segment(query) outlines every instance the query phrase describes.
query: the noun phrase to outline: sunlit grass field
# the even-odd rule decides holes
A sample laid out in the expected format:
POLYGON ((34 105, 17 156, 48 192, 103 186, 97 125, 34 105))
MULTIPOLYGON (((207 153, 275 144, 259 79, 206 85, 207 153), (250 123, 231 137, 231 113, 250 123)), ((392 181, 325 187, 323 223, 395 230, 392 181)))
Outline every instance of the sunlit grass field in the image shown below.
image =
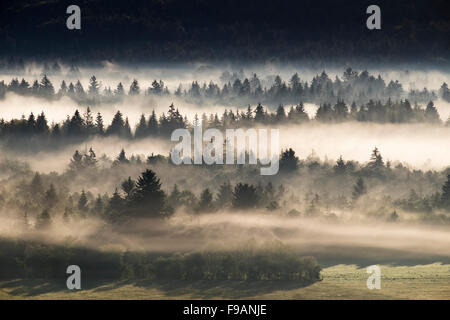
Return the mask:
POLYGON ((324 268, 322 272, 323 280, 311 285, 302 285, 294 282, 272 281, 239 282, 235 281, 208 281, 190 282, 186 281, 158 282, 145 280, 141 281, 100 281, 96 283, 82 283, 83 290, 77 291, 70 291, 65 288, 65 283, 53 282, 38 280, 17 280, 0 282, 0 299, 450 299, 450 264, 435 264, 408 266, 395 266, 381 265, 381 290, 368 290, 366 284, 368 276, 365 267, 359 267, 355 265, 340 265, 324 268))

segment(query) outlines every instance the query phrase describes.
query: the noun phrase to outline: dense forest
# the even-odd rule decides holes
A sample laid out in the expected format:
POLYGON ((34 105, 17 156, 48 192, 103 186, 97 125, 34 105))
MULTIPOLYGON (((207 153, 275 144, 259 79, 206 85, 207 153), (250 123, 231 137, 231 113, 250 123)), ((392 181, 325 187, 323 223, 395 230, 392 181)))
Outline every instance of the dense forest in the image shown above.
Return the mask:
POLYGON ((434 64, 445 65, 449 58, 449 6, 446 0, 400 0, 394 1, 380 0, 376 3, 382 10, 382 30, 371 31, 366 28, 366 10, 372 1, 354 1, 338 2, 329 0, 275 1, 244 1, 228 0, 217 4, 210 1, 153 0, 149 1, 131 0, 127 2, 116 0, 78 1, 82 14, 81 30, 71 31, 66 28, 66 8, 73 3, 65 0, 45 1, 15 0, 0 3, 0 49, 0 57, 21 57, 27 59, 38 59, 61 58, 67 61, 98 62, 106 59, 129 63, 134 62, 220 60, 242 61, 299 60, 314 64, 326 61, 343 62, 355 61, 367 63, 413 62, 421 64, 434 64))
POLYGON ((431 222, 450 223, 450 174, 449 170, 435 171, 411 170, 399 163, 384 160, 379 150, 375 147, 368 162, 363 164, 353 161, 344 161, 341 156, 336 162, 322 161, 313 155, 300 160, 293 149, 284 150, 280 156, 280 174, 270 179, 255 175, 258 165, 241 165, 233 166, 219 165, 177 166, 172 164, 170 158, 152 154, 145 158, 139 155, 127 156, 124 150, 113 160, 104 155, 98 158, 92 147, 87 153, 75 151, 66 171, 60 174, 54 172, 44 175, 32 172, 26 167, 13 162, 3 161, 2 172, 15 179, 6 179, 0 194, 0 208, 9 212, 16 212, 21 228, 30 229, 30 217, 33 221, 34 228, 47 228, 55 217, 68 222, 72 219, 98 218, 114 224, 137 218, 170 218, 178 209, 193 215, 228 210, 234 211, 259 210, 281 214, 338 219, 335 210, 363 211, 383 219, 421 220, 431 222), (193 176, 199 176, 196 182, 186 179, 193 176), (165 186, 156 172, 162 172, 165 186), (89 189, 106 192, 95 195, 89 189), (202 188, 200 182, 209 187, 202 188))
MULTIPOLYGON (((271 105, 305 102, 320 104, 327 103, 335 103, 338 99, 347 103, 365 104, 371 101, 381 101, 407 99, 413 103, 425 103, 441 98, 445 101, 450 101, 450 91, 445 81, 438 90, 429 90, 425 87, 421 90, 413 89, 405 92, 401 83, 392 80, 387 84, 379 74, 376 78, 366 70, 359 72, 348 67, 339 78, 337 75, 333 81, 324 70, 320 75, 316 75, 310 82, 302 80, 298 73, 293 74, 286 83, 279 75, 273 76, 272 83, 261 80, 255 72, 248 78, 242 73, 224 71, 220 78, 220 83, 211 82, 202 84, 195 80, 185 89, 181 83, 172 93, 162 80, 154 80, 149 88, 145 89, 140 87, 138 80, 134 79, 128 89, 120 81, 114 89, 108 86, 101 87, 101 83, 94 75, 89 79, 89 87, 85 89, 79 80, 74 83, 63 80, 57 90, 46 74, 61 75, 61 68, 56 61, 52 66, 44 65, 42 78, 29 83, 24 79, 13 78, 8 84, 3 79, 0 83, 0 98, 4 98, 7 92, 12 92, 25 96, 34 96, 52 100, 67 96, 79 103, 85 105, 93 105, 103 103, 116 103, 122 101, 124 97, 144 95, 151 96, 172 96, 182 98, 186 101, 200 105, 215 103, 227 105, 239 104, 240 105, 262 103, 271 105)), ((77 68, 72 66, 68 73, 72 77, 80 76, 77 68)))
MULTIPOLYGON (((407 94, 398 81, 390 81, 388 86, 380 76, 376 78, 366 71, 358 72, 348 67, 341 76, 331 80, 325 72, 315 76, 310 83, 301 80, 296 72, 287 83, 279 76, 275 76, 270 87, 266 88, 255 73, 251 78, 240 79, 244 74, 223 72, 221 77, 222 87, 212 82, 201 85, 195 80, 189 88, 183 89, 181 84, 174 92, 170 92, 164 82, 154 80, 151 86, 143 91, 135 78, 127 90, 120 81, 114 91, 106 86, 101 93, 100 81, 95 76, 91 76, 88 88, 84 89, 80 81, 66 83, 63 79, 59 91, 55 87, 45 73, 40 81, 36 80, 31 85, 24 79, 13 78, 10 83, 0 82, 0 98, 10 92, 24 96, 41 97, 43 102, 51 100, 57 101, 63 97, 69 97, 79 104, 88 106, 84 112, 77 110, 60 123, 48 123, 45 112, 36 115, 32 113, 19 119, 0 119, 0 139, 11 147, 35 146, 35 141, 39 141, 41 148, 50 147, 83 141, 94 136, 116 136, 127 139, 139 139, 147 137, 168 137, 177 128, 192 128, 200 125, 205 129, 210 127, 220 129, 257 126, 299 125, 310 122, 335 123, 350 121, 386 123, 425 123, 450 125, 450 119, 441 119, 434 102, 439 98, 446 102, 450 101, 450 92, 447 83, 443 83, 439 90, 410 90, 407 94), (118 110, 109 125, 105 123, 100 112, 93 114, 89 106, 104 105, 113 105, 126 99, 139 96, 146 97, 166 97, 185 101, 199 106, 217 103, 231 106, 221 114, 211 113, 196 114, 192 120, 180 113, 172 103, 166 113, 156 114, 154 110, 150 115, 141 115, 140 119, 130 119, 137 125, 132 129, 128 117, 118 110), (313 118, 307 115, 303 102, 311 102, 319 105, 313 118), (236 107, 248 105, 245 109, 236 107)), ((57 63, 54 67, 45 66, 43 71, 61 72, 57 63)))
POLYGON ((318 108, 314 119, 310 119, 305 111, 302 103, 286 108, 282 104, 273 112, 269 112, 259 103, 253 110, 249 105, 246 111, 232 110, 225 109, 222 115, 203 113, 200 118, 196 113, 192 122, 178 111, 173 104, 170 105, 167 114, 163 113, 158 116, 154 111, 147 117, 142 114, 134 130, 131 129, 128 118, 123 115, 121 111, 117 111, 109 125, 105 125, 101 113, 93 114, 89 107, 81 114, 77 109, 73 115, 61 123, 53 123, 49 125, 44 112, 36 116, 32 113, 26 118, 23 114, 22 119, 14 119, 7 121, 0 119, 0 140, 11 149, 26 149, 31 150, 60 147, 72 143, 78 143, 94 137, 105 137, 112 136, 126 139, 163 138, 169 139, 173 131, 179 128, 186 128, 192 131, 194 127, 201 126, 204 130, 208 128, 215 128, 224 131, 231 128, 247 128, 255 126, 301 125, 309 122, 334 123, 349 121, 386 123, 426 123, 450 126, 450 117, 445 124, 440 119, 438 112, 431 100, 424 108, 418 105, 412 106, 408 100, 393 102, 389 100, 384 104, 372 101, 359 107, 354 103, 349 107, 342 100, 333 105, 325 103, 318 108))

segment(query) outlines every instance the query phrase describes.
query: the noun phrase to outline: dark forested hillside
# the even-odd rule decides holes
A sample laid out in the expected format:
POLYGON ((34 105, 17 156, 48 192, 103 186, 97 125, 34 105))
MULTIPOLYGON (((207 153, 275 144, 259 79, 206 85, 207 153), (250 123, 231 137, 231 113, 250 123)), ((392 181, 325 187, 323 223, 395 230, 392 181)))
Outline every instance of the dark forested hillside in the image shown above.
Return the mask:
POLYGON ((373 1, 338 1, 326 0, 278 1, 256 0, 241 1, 233 0, 222 1, 136 0, 122 1, 112 0, 76 1, 81 8, 82 30, 70 31, 66 28, 66 8, 73 2, 64 0, 46 1, 17 0, 0 2, 0 55, 4 58, 56 58, 78 61, 112 59, 127 62, 206 60, 221 60, 248 61, 278 59, 283 60, 334 61, 345 62, 351 59, 363 59, 368 62, 380 59, 385 62, 396 61, 409 61, 433 63, 448 63, 449 55, 450 10, 448 0, 415 0, 377 1, 382 13, 382 30, 369 31, 366 27, 366 9, 373 1))

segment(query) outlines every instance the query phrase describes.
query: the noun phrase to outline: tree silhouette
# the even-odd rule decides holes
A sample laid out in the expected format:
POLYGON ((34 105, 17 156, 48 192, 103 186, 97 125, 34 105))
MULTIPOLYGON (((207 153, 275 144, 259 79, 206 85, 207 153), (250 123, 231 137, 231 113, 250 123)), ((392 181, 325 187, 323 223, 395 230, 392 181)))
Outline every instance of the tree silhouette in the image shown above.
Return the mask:
POLYGON ((126 199, 130 199, 132 195, 132 193, 135 187, 135 181, 130 178, 132 177, 128 177, 128 179, 124 181, 123 181, 121 185, 122 189, 126 195, 126 199))
POLYGON ((132 82, 131 86, 130 84, 129 95, 131 96, 135 95, 139 95, 140 91, 140 88, 137 80, 135 78, 132 82))
POLYGON ((40 230, 44 230, 50 227, 52 222, 51 219, 49 212, 47 209, 45 209, 38 215, 37 220, 35 226, 36 229, 40 230))
POLYGON ((79 211, 84 212, 87 210, 87 206, 88 200, 86 194, 84 190, 82 190, 82 192, 78 201, 77 207, 79 211))
POLYGON ((352 196, 353 200, 357 200, 363 195, 367 193, 367 191, 363 180, 360 176, 353 188, 352 196))
POLYGON ((446 205, 449 209, 450 207, 450 174, 447 175, 447 180, 443 186, 442 189, 442 194, 441 199, 445 206, 446 205))
POLYGON ((227 181, 219 186, 219 191, 217 197, 216 203, 219 208, 225 207, 231 205, 233 197, 233 192, 231 184, 227 181))
POLYGON ((240 209, 246 209, 254 207, 258 204, 259 199, 257 194, 256 189, 253 185, 238 183, 235 187, 233 193, 233 207, 240 209))
POLYGON ((159 217, 165 213, 166 201, 166 196, 164 192, 161 188, 161 184, 160 180, 155 173, 151 169, 146 169, 137 180, 135 190, 133 194, 132 200, 132 204, 136 210, 136 214, 143 216, 152 217, 159 217))
POLYGON ((291 147, 283 152, 282 153, 279 165, 280 167, 280 171, 285 172, 291 172, 297 170, 298 166, 298 161, 299 161, 298 157, 295 156, 295 152, 291 147))
POLYGON ((208 212, 213 210, 213 203, 212 205, 213 196, 211 192, 210 192, 208 188, 207 188, 205 189, 204 189, 200 196, 200 200, 198 206, 198 211, 201 212, 208 212))
POLYGON ((373 168, 374 169, 378 169, 384 166, 384 164, 383 159, 377 147, 376 146, 372 152, 372 154, 369 163, 369 167, 373 168))

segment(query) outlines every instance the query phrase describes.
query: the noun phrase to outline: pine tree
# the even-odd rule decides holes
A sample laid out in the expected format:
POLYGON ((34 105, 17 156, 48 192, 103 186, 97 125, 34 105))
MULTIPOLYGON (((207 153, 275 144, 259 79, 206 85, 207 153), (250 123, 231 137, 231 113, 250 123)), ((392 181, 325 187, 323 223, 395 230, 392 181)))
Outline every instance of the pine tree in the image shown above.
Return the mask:
POLYGON ((79 79, 75 85, 75 93, 77 96, 77 97, 81 99, 85 97, 85 92, 83 87, 80 81, 79 82, 79 79))
POLYGON ((226 182, 221 185, 220 184, 219 191, 217 197, 216 203, 219 208, 225 207, 231 205, 233 197, 233 192, 231 184, 228 182, 226 182))
POLYGON ((118 157, 116 158, 115 163, 118 164, 128 164, 130 162, 128 158, 127 159, 125 151, 126 150, 122 149, 118 157))
POLYGON ((83 169, 84 168, 83 161, 83 157, 79 152, 77 149, 71 159, 69 166, 69 169, 73 171, 78 171, 83 169))
POLYGON ((443 185, 442 190, 442 194, 441 199, 445 206, 446 205, 449 209, 450 207, 450 174, 448 174, 446 183, 443 185))
POLYGON ((125 124, 122 114, 120 111, 117 111, 112 121, 110 126, 107 128, 106 133, 108 135, 115 135, 122 136, 124 132, 125 124))
POLYGON ((345 163, 342 158, 342 156, 340 156, 340 157, 337 161, 335 166, 334 167, 334 171, 339 174, 345 173, 346 169, 346 167, 345 163))
POLYGON ((37 117, 35 125, 35 131, 36 133, 41 135, 45 135, 49 133, 49 127, 44 112, 40 112, 42 113, 37 117))
POLYGON ((153 110, 148 122, 148 133, 149 135, 156 136, 158 133, 159 128, 158 127, 158 120, 157 120, 155 111, 153 110))
POLYGON ((285 110, 283 105, 279 105, 276 111, 276 113, 275 117, 277 122, 284 122, 286 119, 286 115, 285 110))
POLYGON ((363 179, 360 176, 353 188, 352 196, 355 201, 359 199, 362 195, 366 194, 367 192, 363 179))
POLYGON ((148 131, 148 127, 146 121, 145 116, 146 115, 142 114, 139 122, 136 128, 135 133, 135 138, 142 138, 146 136, 148 131))
POLYGON ((44 74, 43 78, 41 80, 39 87, 39 94, 47 98, 53 98, 55 91, 54 93, 54 88, 51 82, 47 77, 48 76, 44 74))
POLYGON ((132 82, 131 86, 130 84, 129 95, 131 96, 135 95, 139 95, 140 93, 140 88, 137 80, 135 78, 132 82))
POLYGON ((39 173, 35 173, 35 174, 30 184, 30 191, 35 194, 39 194, 43 193, 43 186, 41 177, 39 173))
POLYGON ((116 90, 114 92, 117 97, 121 97, 125 94, 123 86, 121 82, 119 82, 119 84, 117 86, 116 90))
POLYGON ((131 129, 129 123, 128 117, 126 117, 126 118, 123 131, 122 137, 127 139, 131 139, 132 137, 131 129))
POLYGON ((39 93, 39 83, 36 79, 33 83, 32 87, 31 88, 31 94, 34 95, 38 95, 39 93))
POLYGON ((37 220, 35 226, 35 228, 39 230, 43 230, 49 228, 51 225, 52 221, 48 210, 46 209, 45 209, 38 215, 37 220))
POLYGON ((106 132, 104 132, 104 127, 102 115, 98 111, 96 118, 95 126, 96 132, 97 134, 102 135, 106 132))
POLYGON ((87 107, 86 111, 84 115, 84 122, 87 134, 89 135, 95 133, 95 126, 92 114, 90 107, 87 107))
POLYGON ((83 189, 79 199, 78 202, 77 207, 79 211, 83 212, 87 211, 87 206, 88 200, 85 192, 84 189, 83 189))
POLYGON ((299 159, 295 156, 295 152, 291 147, 283 152, 282 153, 281 158, 279 163, 280 169, 280 171, 289 172, 297 170, 298 166, 299 159))
POLYGON ((260 104, 262 103, 258 103, 257 107, 255 109, 255 116, 254 118, 255 122, 264 123, 265 119, 264 107, 260 104))
POLYGON ((31 111, 30 115, 27 120, 26 128, 27 132, 33 133, 35 132, 36 122, 34 114, 31 111))
POLYGON ((173 208, 177 208, 180 204, 180 196, 181 194, 176 183, 174 186, 168 198, 169 203, 170 203, 173 208))
POLYGON ((103 215, 104 205, 103 206, 103 201, 100 195, 101 194, 99 194, 96 199, 94 205, 93 209, 92 207, 92 213, 93 211, 94 215, 101 216, 103 215))
POLYGON ((109 221, 114 223, 122 220, 122 215, 124 207, 124 202, 116 187, 115 191, 112 196, 109 200, 108 205, 106 210, 107 212, 107 216, 106 216, 109 221))
POLYGON ((90 150, 89 148, 89 153, 84 155, 83 160, 83 167, 86 168, 96 168, 97 164, 98 161, 97 161, 95 152, 94 151, 91 146, 90 150))
POLYGON ((68 135, 75 137, 81 137, 84 132, 85 127, 85 123, 78 110, 79 109, 77 109, 72 117, 69 122, 68 125, 67 131, 68 135))
POLYGON ((198 206, 198 211, 201 212, 208 212, 213 210, 212 199, 213 201, 213 196, 211 192, 210 192, 208 188, 207 188, 205 189, 204 189, 200 196, 200 200, 198 206))
POLYGON ((94 75, 90 78, 88 92, 90 96, 95 97, 97 97, 99 93, 100 86, 95 76, 94 75))
POLYGON ((58 200, 57 194, 53 184, 51 184, 49 188, 45 193, 44 197, 44 201, 45 205, 49 208, 51 208, 55 205, 58 200))
POLYGON ((384 165, 383 159, 377 147, 376 146, 372 152, 372 154, 369 163, 369 167, 376 169, 383 167, 384 165))
POLYGON ((63 96, 67 94, 67 90, 68 90, 65 80, 62 80, 62 81, 59 92, 57 93, 61 96, 63 96))
POLYGON ((136 183, 135 192, 133 193, 133 197, 132 204, 136 210, 136 213, 139 215, 154 217, 160 216, 165 213, 166 201, 166 197, 164 192, 161 188, 161 184, 160 180, 152 170, 148 169, 142 173, 136 183))
POLYGON ((437 123, 441 122, 438 112, 432 101, 430 101, 427 105, 425 112, 425 116, 427 121, 431 123, 437 123))
POLYGON ((135 181, 131 179, 131 177, 130 176, 127 180, 123 181, 121 185, 122 189, 126 195, 126 199, 131 199, 132 193, 135 187, 135 181))
POLYGON ((67 93, 69 96, 74 97, 75 93, 75 87, 71 81, 68 87, 67 93))
POLYGON ((258 204, 259 199, 257 194, 256 189, 253 185, 238 183, 235 187, 233 193, 233 207, 240 209, 248 209, 254 207, 258 204))
POLYGON ((57 122, 56 124, 54 124, 51 130, 51 136, 53 140, 58 140, 61 136, 61 131, 60 126, 57 122))

